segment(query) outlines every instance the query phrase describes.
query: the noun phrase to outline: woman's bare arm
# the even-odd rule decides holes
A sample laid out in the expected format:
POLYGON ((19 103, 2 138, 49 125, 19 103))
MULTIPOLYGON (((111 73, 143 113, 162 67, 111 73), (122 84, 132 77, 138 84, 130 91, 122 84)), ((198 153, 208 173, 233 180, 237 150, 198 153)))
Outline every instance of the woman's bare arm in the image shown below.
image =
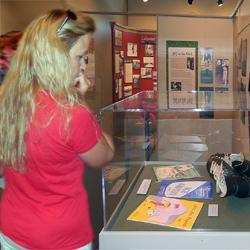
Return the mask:
POLYGON ((79 154, 79 155, 83 161, 87 163, 88 166, 93 167, 102 167, 113 159, 115 152, 115 150, 112 138, 106 133, 104 131, 103 134, 99 141, 98 142, 93 148, 88 151, 84 153, 79 154))

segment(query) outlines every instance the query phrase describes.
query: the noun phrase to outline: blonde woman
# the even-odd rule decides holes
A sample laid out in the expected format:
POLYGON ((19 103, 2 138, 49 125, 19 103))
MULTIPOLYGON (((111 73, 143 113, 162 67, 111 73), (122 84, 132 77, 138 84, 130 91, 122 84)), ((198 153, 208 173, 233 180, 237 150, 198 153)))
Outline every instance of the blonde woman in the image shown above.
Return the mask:
POLYGON ((111 138, 100 127, 84 101, 84 95, 91 84, 84 76, 84 71, 86 67, 89 42, 95 29, 94 21, 89 17, 63 10, 53 10, 46 14, 41 16, 33 21, 24 32, 12 61, 7 75, 0 89, 0 143, 1 147, 0 156, 1 167, 4 173, 6 184, 1 203, 0 212, 1 249, 51 249, 55 250, 90 249, 94 237, 90 221, 88 198, 85 188, 82 183, 82 177, 86 165, 93 167, 101 167, 114 157, 114 146, 111 138))

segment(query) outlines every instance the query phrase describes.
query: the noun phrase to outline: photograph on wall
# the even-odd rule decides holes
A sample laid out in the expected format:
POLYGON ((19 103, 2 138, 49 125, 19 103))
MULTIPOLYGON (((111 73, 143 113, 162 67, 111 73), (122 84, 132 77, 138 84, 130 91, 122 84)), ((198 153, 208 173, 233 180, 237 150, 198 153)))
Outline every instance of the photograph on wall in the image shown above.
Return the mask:
POLYGON ((143 61, 144 67, 151 68, 155 67, 154 66, 154 57, 143 57, 143 61))
POLYGON ((133 59, 133 69, 135 70, 139 70, 140 68, 140 60, 138 59, 133 59))
POLYGON ((153 80, 157 80, 157 71, 153 71, 153 80))
POLYGON ((118 30, 119 29, 114 29, 115 35, 115 46, 122 46, 122 31, 118 30))
POLYGON ((140 88, 140 75, 138 74, 134 75, 133 76, 133 88, 140 88))
POLYGON ((145 56, 154 56, 154 45, 152 44, 145 44, 145 56))
POLYGON ((120 73, 120 55, 119 51, 115 51, 115 72, 116 74, 120 73))
POLYGON ((119 61, 119 71, 120 75, 124 75, 124 60, 121 56, 120 54, 119 61))
POLYGON ((242 68, 241 66, 242 72, 242 76, 246 77, 247 65, 247 39, 243 39, 245 40, 242 40, 242 68))
POLYGON ((178 81, 176 82, 172 81, 171 84, 171 91, 181 91, 182 89, 182 82, 178 81))
POLYGON ((118 94, 119 92, 119 82, 122 80, 119 78, 117 79, 115 79, 115 94, 118 94))
POLYGON ((190 70, 194 70, 194 57, 187 57, 187 69, 190 70))
POLYGON ((130 57, 137 57, 137 44, 135 43, 128 43, 127 46, 127 56, 130 57))
POLYGON ((169 99, 168 98, 169 108, 196 108, 196 94, 190 92, 196 90, 197 86, 197 54, 197 50, 198 42, 180 41, 167 41, 167 87, 169 99))
POLYGON ((237 67, 240 71, 242 64, 241 66, 242 62, 242 38, 238 47, 236 57, 237 67))
POLYGON ((124 86, 124 97, 127 97, 132 95, 132 86, 124 86))
POLYGON ((229 81, 229 59, 216 59, 215 64, 215 82, 216 86, 218 86, 223 87, 228 89, 229 81))
POLYGON ((248 92, 250 92, 250 67, 249 69, 249 73, 248 86, 248 92))
POLYGON ((155 80, 153 83, 153 90, 156 91, 158 90, 158 84, 155 80))
POLYGON ((202 85, 202 83, 207 84, 212 84, 213 82, 213 49, 211 48, 201 48, 200 51, 200 80, 202 85))
POLYGON ((127 83, 132 83, 133 79, 133 64, 131 60, 125 60, 124 67, 124 82, 127 83))
POLYGON ((152 78, 152 68, 143 68, 145 67, 141 68, 141 78, 152 78))
POLYGON ((123 95, 122 90, 122 79, 119 79, 118 84, 118 98, 121 99, 122 97, 122 93, 123 95))

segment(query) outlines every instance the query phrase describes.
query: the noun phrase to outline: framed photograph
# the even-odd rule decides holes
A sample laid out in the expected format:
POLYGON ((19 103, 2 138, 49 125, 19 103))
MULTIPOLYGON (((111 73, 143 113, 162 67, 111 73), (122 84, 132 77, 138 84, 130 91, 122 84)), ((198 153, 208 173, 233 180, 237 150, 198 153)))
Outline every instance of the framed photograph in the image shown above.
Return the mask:
POLYGON ((144 67, 151 68, 155 67, 154 66, 154 57, 143 57, 143 59, 144 67))
POLYGON ((115 94, 118 94, 119 92, 119 79, 115 79, 115 94))
POLYGON ((145 47, 145 56, 154 56, 154 46, 151 44, 146 44, 145 47))
POLYGON ((115 56, 115 65, 114 63, 115 67, 115 74, 121 73, 120 72, 120 53, 117 51, 116 50, 114 54, 115 56))
POLYGON ((124 65, 124 72, 125 70, 124 78, 124 82, 127 83, 132 83, 133 79, 133 67, 132 69, 133 65, 131 61, 127 60, 124 65))
POLYGON ((157 71, 153 71, 153 78, 156 82, 157 78, 157 71))
POLYGON ((182 82, 180 81, 171 81, 171 91, 181 91, 182 89, 182 82))
POLYGON ((138 73, 137 75, 133 75, 133 88, 140 88, 140 76, 138 73))
POLYGON ((115 46, 120 46, 118 47, 122 46, 122 31, 116 29, 114 30, 115 34, 115 46))
POLYGON ((137 57, 137 44, 135 43, 128 43, 127 46, 127 56, 130 57, 137 57))
POLYGON ((124 86, 124 97, 127 97, 132 95, 132 86, 124 86))
POLYGON ((133 59, 133 69, 136 70, 140 69, 140 60, 138 59, 133 59))
POLYGON ((194 70, 194 57, 188 57, 186 58, 187 62, 187 69, 190 70, 194 70))
POLYGON ((245 40, 242 40, 242 67, 241 65, 242 72, 242 76, 246 77, 247 65, 247 39, 243 39, 245 40))
POLYGON ((223 87, 228 87, 229 81, 229 59, 216 59, 215 72, 215 81, 216 85, 223 87))
POLYGON ((156 81, 154 81, 153 84, 153 90, 156 91, 157 91, 158 87, 158 85, 156 81))
POLYGON ((152 78, 152 68, 143 68, 145 67, 141 68, 141 78, 152 78))
POLYGON ((201 68, 200 75, 201 83, 208 84, 208 83, 211 84, 213 83, 213 49, 211 48, 201 48, 200 51, 200 70, 201 68))

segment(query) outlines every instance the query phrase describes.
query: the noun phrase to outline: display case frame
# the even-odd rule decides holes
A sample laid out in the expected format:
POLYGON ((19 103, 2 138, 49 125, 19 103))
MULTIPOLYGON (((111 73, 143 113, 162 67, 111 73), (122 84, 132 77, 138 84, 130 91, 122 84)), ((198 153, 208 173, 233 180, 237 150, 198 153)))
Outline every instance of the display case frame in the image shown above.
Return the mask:
MULTIPOLYGON (((249 199, 240 199, 233 196, 222 198, 215 192, 215 185, 213 185, 213 195, 211 200, 201 200, 204 204, 202 209, 192 229, 188 231, 140 222, 128 221, 127 217, 145 198, 149 194, 155 194, 159 185, 152 170, 152 165, 170 165, 179 164, 187 161, 179 161, 175 159, 163 159, 164 145, 160 145, 160 140, 164 138, 165 128, 169 131, 168 136, 178 135, 197 136, 204 139, 208 148, 202 151, 201 157, 187 158, 203 176, 198 180, 211 180, 206 168, 206 161, 211 153, 220 151, 229 153, 236 150, 243 151, 248 151, 249 137, 248 132, 242 134, 235 131, 241 123, 242 115, 248 116, 248 110, 227 98, 222 98, 219 107, 197 107, 193 109, 172 109, 168 108, 165 96, 151 91, 146 91, 109 106, 101 110, 102 123, 105 128, 105 114, 113 114, 109 122, 113 127, 113 136, 116 137, 116 122, 123 123, 123 149, 119 151, 120 157, 118 162, 115 158, 111 166, 125 165, 128 169, 120 178, 128 180, 122 188, 120 193, 111 197, 108 194, 107 186, 112 185, 103 178, 103 192, 105 225, 99 236, 100 250, 115 250, 136 249, 140 250, 151 249, 195 249, 249 249, 250 226, 247 221, 250 204, 249 199), (129 145, 133 147, 132 151, 136 150, 136 145, 129 142, 130 135, 128 134, 131 130, 139 131, 143 140, 138 148, 142 148, 139 159, 128 153, 129 145), (137 195, 136 193, 142 181, 149 177, 152 181, 147 195, 137 195), (218 204, 219 210, 219 215, 214 217, 208 217, 208 204, 218 204), (184 118, 186 123, 191 125, 198 124, 188 135, 181 125, 179 118, 184 118), (112 199, 116 199, 110 212, 105 209, 112 199), (201 136, 200 124, 205 131, 201 136), (153 123, 151 114, 154 114, 155 121, 153 123), (226 144, 230 137, 230 147, 226 144), (226 105, 227 101, 234 104, 226 105), (137 128, 138 122, 142 126, 137 128), (132 177, 126 179, 126 175, 132 177), (207 128, 203 123, 208 124, 207 128), (116 119, 117 114, 120 119, 116 119), (125 120, 129 117, 129 122, 125 120), (168 123, 172 124, 169 128, 168 123)), ((179 144, 174 146, 176 150, 182 152, 179 144)), ((204 93, 197 92, 196 95, 204 95, 204 93)), ((189 147, 190 143, 183 143, 189 147)))

